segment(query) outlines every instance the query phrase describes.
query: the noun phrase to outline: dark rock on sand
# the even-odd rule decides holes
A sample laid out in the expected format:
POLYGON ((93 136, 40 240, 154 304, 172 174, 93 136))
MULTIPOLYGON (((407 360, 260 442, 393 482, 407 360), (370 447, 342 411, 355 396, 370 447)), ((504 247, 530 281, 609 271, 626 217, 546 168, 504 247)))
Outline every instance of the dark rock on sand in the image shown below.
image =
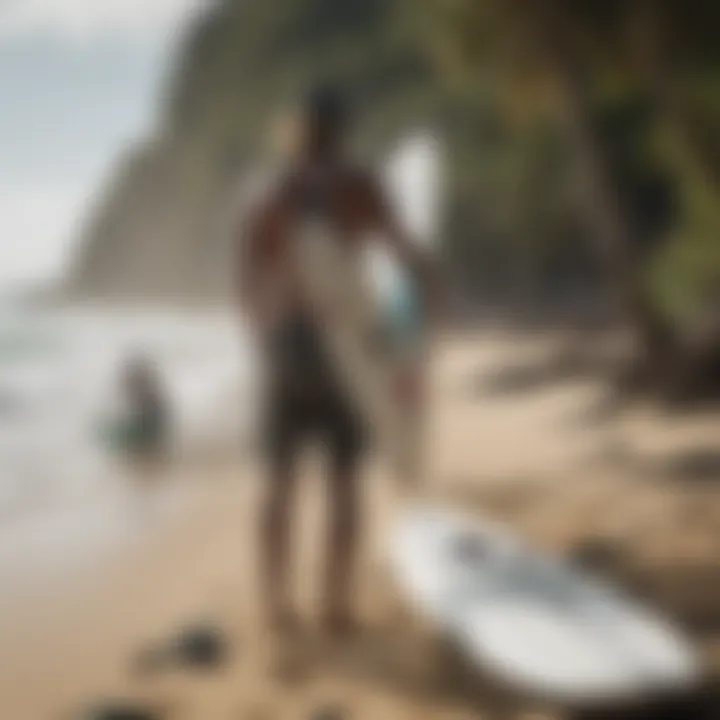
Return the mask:
POLYGON ((309 720, 349 720, 349 712, 339 706, 327 706, 316 709, 312 712, 309 720))
POLYGON ((227 639, 219 629, 210 625, 198 625, 184 630, 177 639, 173 654, 178 664, 188 667, 201 667, 206 669, 217 668, 225 662, 229 653, 229 645, 227 639))
POLYGON ((229 653, 229 644, 222 631, 211 625, 196 625, 183 628, 178 635, 168 642, 154 644, 142 649, 134 659, 132 670, 137 677, 144 678, 173 667, 215 669, 225 662, 229 653))
POLYGON ((157 710, 128 702, 120 701, 100 705, 90 711, 81 715, 82 720, 161 720, 166 716, 157 710))

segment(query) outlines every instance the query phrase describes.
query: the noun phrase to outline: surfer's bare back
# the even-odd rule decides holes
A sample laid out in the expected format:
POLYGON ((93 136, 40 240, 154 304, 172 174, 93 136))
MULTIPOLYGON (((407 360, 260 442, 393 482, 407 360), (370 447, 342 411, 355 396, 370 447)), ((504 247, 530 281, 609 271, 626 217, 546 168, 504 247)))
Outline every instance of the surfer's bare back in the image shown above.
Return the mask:
POLYGON ((320 436, 332 462, 328 486, 331 514, 329 529, 325 617, 329 629, 338 633, 353 628, 351 601, 359 516, 357 479, 366 438, 363 423, 353 401, 339 385, 333 365, 325 355, 320 336, 322 320, 312 314, 292 262, 292 246, 302 222, 311 217, 325 222, 338 241, 358 247, 370 238, 383 238, 418 280, 426 311, 433 312, 435 295, 430 266, 396 222, 377 181, 369 173, 346 160, 345 145, 350 117, 340 93, 334 88, 324 87, 313 89, 298 110, 296 152, 284 168, 245 211, 238 294, 259 340, 268 377, 264 411, 264 438, 269 466, 268 492, 262 520, 261 543, 265 575, 266 606, 275 627, 284 631, 295 625, 288 589, 288 560, 291 501, 295 483, 297 454, 309 436, 320 436))

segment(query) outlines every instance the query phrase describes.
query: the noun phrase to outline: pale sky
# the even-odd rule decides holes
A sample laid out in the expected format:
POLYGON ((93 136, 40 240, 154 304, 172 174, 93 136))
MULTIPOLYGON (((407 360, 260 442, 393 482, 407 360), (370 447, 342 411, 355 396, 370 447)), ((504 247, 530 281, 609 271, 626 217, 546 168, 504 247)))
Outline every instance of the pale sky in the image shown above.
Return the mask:
POLYGON ((151 132, 164 78, 183 31, 211 0, 0 0, 0 217, 0 286, 14 286, 56 276, 66 270, 78 229, 87 217, 93 196, 128 143, 151 132))

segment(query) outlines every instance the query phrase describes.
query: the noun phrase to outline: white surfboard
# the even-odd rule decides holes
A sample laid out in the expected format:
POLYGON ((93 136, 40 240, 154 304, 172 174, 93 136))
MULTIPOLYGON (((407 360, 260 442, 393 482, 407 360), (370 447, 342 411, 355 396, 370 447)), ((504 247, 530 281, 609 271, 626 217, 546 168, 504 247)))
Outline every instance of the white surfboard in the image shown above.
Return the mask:
POLYGON ((583 703, 633 700, 663 692, 688 690, 697 679, 698 669, 691 649, 669 623, 606 584, 590 579, 564 562, 537 554, 510 531, 488 522, 476 522, 461 515, 434 509, 417 509, 407 513, 397 525, 391 544, 391 559, 401 586, 415 607, 453 638, 469 659, 506 684, 527 693, 557 701, 583 703))
MULTIPOLYGON (((439 139, 429 131, 416 131, 402 138, 386 163, 384 177, 386 194, 400 223, 420 249, 432 256, 438 252, 443 197, 441 151, 439 139)), ((385 244, 381 240, 368 246, 367 271, 371 277, 376 294, 387 307, 391 317, 402 333, 410 326, 412 331, 418 332, 419 306, 417 291, 411 279, 385 244)))
POLYGON ((400 220, 408 230, 414 239, 428 251, 435 252, 439 249, 440 233, 444 195, 443 189, 444 181, 442 145, 437 133, 427 130, 418 130, 403 137, 389 157, 385 170, 385 177, 388 193, 400 220))
POLYGON ((407 366, 408 358, 403 345, 388 323, 387 305, 363 270, 362 258, 358 257, 354 248, 335 236, 325 223, 309 221, 298 231, 296 261, 307 294, 321 319, 323 336, 338 373, 374 432, 374 436, 400 478, 407 480, 417 473, 419 463, 420 433, 420 419, 412 406, 403 400, 398 393, 399 382, 407 366))
MULTIPOLYGON (((419 404, 397 392, 404 376, 412 374, 419 382, 426 356, 427 341, 417 288, 381 238, 363 243, 361 254, 338 237, 321 221, 308 221, 299 232, 296 260, 308 295, 323 318, 323 334, 341 376, 354 397, 399 477, 416 483, 422 465, 423 419, 419 404)), ((434 245, 438 228, 438 147, 423 133, 407 137, 391 156, 386 169, 386 188, 401 222, 406 226, 410 234, 426 251, 434 245)))

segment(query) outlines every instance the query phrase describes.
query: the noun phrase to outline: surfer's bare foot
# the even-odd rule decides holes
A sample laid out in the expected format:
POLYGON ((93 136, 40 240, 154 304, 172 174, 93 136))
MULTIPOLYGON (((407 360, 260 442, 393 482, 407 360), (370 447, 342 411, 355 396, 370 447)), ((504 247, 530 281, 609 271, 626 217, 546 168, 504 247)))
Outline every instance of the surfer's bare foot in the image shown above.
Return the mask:
POLYGON ((293 610, 284 610, 276 613, 271 617, 270 628, 272 635, 271 643, 269 648, 268 669, 270 676, 285 685, 293 685, 302 683, 309 675, 304 650, 305 639, 302 634, 302 625, 299 617, 293 610))

